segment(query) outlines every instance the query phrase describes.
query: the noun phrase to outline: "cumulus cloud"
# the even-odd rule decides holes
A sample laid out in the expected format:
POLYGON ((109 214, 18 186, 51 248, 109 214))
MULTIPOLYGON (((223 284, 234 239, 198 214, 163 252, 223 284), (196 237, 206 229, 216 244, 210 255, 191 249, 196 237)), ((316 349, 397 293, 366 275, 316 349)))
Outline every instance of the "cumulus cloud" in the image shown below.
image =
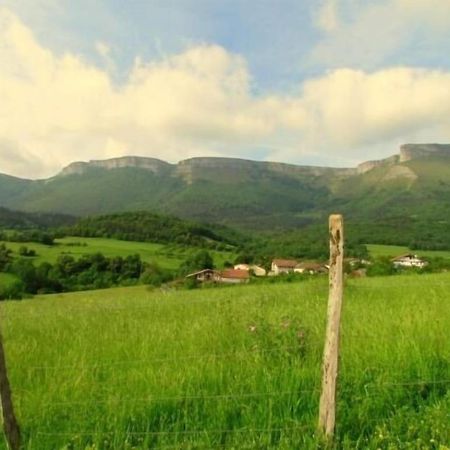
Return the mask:
POLYGON ((338 28, 339 24, 338 10, 338 0, 325 0, 320 6, 317 15, 316 22, 319 28, 324 31, 330 33, 334 31, 338 28))
MULTIPOLYGON (((65 165, 75 160, 99 159, 130 154, 149 156, 175 161, 189 157, 215 155, 250 157, 263 154, 269 159, 297 162, 325 161, 342 164, 393 153, 393 143, 419 139, 436 141, 450 138, 450 72, 410 68, 392 68, 369 73, 352 69, 339 69, 299 85, 297 92, 289 95, 254 95, 252 87, 252 79, 245 59, 216 45, 197 45, 177 54, 153 62, 136 59, 127 79, 121 84, 114 83, 107 69, 101 69, 72 54, 56 55, 37 42, 32 32, 9 11, 0 9, 0 172, 32 177, 52 175, 65 165), (378 154, 367 155, 369 150, 378 154)), ((109 54, 107 46, 98 45, 98 52, 109 54)))
POLYGON ((363 68, 373 68, 386 61, 386 59, 403 51, 402 57, 414 58, 415 49, 408 48, 420 37, 421 45, 426 45, 428 54, 439 51, 435 42, 448 41, 450 37, 449 31, 450 21, 450 2, 446 0, 378 0, 367 2, 358 2, 354 0, 323 0, 317 14, 316 25, 324 34, 323 38, 315 47, 312 52, 312 62, 324 64, 328 67, 349 66, 363 68))
POLYGON ((362 148, 396 138, 407 140, 419 132, 430 140, 450 138, 450 73, 430 70, 405 68, 392 68, 370 73, 348 69, 337 70, 324 77, 306 82, 302 93, 302 105, 308 113, 310 121, 308 125, 308 135, 324 144, 347 149, 348 154, 357 154, 362 148), (436 132, 437 127, 441 130, 437 136, 436 132), (427 134, 427 130, 433 130, 427 134))

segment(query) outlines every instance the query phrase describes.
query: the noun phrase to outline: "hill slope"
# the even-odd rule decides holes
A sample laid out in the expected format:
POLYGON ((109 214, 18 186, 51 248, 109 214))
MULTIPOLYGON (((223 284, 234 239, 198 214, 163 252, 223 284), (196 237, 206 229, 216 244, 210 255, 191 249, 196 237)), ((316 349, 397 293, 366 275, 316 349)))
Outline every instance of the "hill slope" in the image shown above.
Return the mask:
POLYGON ((150 158, 127 157, 86 163, 73 163, 56 176, 47 180, 24 180, 0 174, 0 205, 26 211, 39 211, 83 215, 139 210, 148 210, 209 222, 225 223, 243 228, 270 230, 297 227, 323 220, 329 212, 339 210, 345 212, 348 218, 360 221, 368 221, 398 217, 414 219, 421 218, 435 222, 446 221, 450 214, 450 145, 427 144, 421 145, 410 144, 401 147, 399 154, 381 161, 371 161, 354 168, 345 169, 297 166, 286 164, 222 158, 195 158, 172 164, 150 158))
POLYGON ((14 211, 0 206, 0 228, 25 229, 41 229, 72 225, 76 222, 76 217, 54 213, 30 213, 19 211, 14 211))

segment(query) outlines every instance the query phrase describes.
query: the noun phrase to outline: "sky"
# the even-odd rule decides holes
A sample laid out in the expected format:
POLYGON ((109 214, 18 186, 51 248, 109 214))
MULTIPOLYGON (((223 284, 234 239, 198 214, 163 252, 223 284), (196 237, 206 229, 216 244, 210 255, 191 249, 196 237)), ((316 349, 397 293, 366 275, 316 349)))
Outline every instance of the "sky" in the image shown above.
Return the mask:
POLYGON ((450 143, 450 0, 127 0, 0 0, 0 172, 27 178, 51 177, 71 162, 133 155, 154 157, 173 162, 197 156, 223 156, 301 164, 343 167, 393 155, 402 143, 450 143))

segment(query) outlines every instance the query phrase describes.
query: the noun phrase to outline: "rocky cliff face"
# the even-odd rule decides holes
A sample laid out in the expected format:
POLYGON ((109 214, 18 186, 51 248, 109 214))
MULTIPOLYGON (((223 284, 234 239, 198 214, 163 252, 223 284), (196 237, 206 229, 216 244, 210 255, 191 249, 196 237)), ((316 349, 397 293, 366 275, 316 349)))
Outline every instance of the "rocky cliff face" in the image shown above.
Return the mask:
POLYGON ((150 171, 154 173, 158 173, 171 167, 171 164, 161 160, 153 158, 130 156, 122 157, 103 160, 92 160, 88 162, 76 162, 72 163, 61 171, 59 174, 61 176, 85 173, 90 168, 102 168, 107 170, 111 170, 120 168, 131 167, 141 168, 150 171))
POLYGON ((236 176, 240 174, 252 172, 258 173, 262 170, 269 171, 288 176, 308 176, 317 177, 329 175, 344 178, 359 174, 363 174, 373 169, 381 166, 388 167, 415 159, 433 155, 441 155, 450 156, 450 144, 405 144, 400 147, 400 153, 384 159, 369 161, 360 164, 355 168, 333 168, 309 166, 303 166, 274 162, 264 162, 233 158, 213 157, 197 157, 181 161, 177 164, 171 164, 161 160, 153 158, 129 156, 104 160, 94 160, 87 162, 74 162, 62 170, 59 175, 62 176, 85 173, 90 168, 102 168, 108 170, 129 167, 141 168, 156 173, 169 173, 184 180, 190 185, 195 179, 215 176, 220 173, 224 176, 236 176))
POLYGON ((399 155, 391 155, 393 156, 383 159, 379 160, 375 160, 369 161, 362 163, 357 166, 357 172, 358 174, 362 174, 367 172, 375 168, 382 166, 389 166, 394 165, 398 163, 400 158, 399 155))
POLYGON ((434 155, 439 156, 450 156, 450 144, 405 144, 400 147, 400 162, 406 162, 415 159, 434 155))
POLYGON ((130 156, 103 160, 92 160, 88 162, 74 162, 63 169, 57 176, 80 175, 92 168, 101 168, 110 170, 127 167, 133 167, 148 170, 154 173, 170 173, 174 176, 179 177, 190 183, 195 179, 204 177, 207 173, 222 172, 226 174, 237 174, 265 170, 288 176, 302 176, 307 175, 315 177, 331 174, 340 177, 352 176, 356 173, 356 168, 334 168, 311 166, 301 166, 285 163, 257 161, 234 158, 214 157, 199 157, 183 160, 174 165, 161 160, 152 158, 130 156))
POLYGON ((357 166, 357 172, 361 174, 365 173, 377 167, 383 166, 387 167, 410 161, 416 159, 435 155, 438 156, 450 156, 450 144, 405 144, 400 147, 400 151, 398 155, 394 155, 385 159, 369 161, 362 163, 357 166))

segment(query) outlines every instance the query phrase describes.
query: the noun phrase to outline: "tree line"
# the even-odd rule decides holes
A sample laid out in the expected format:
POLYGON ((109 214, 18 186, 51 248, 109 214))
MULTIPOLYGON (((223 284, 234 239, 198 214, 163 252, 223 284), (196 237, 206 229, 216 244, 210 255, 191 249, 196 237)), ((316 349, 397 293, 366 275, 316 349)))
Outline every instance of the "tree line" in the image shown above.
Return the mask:
MULTIPOLYGON (((105 288, 114 286, 135 284, 142 280, 145 281, 145 277, 149 275, 147 266, 141 259, 139 255, 132 255, 125 257, 107 257, 100 253, 88 254, 76 259, 72 255, 61 254, 55 263, 43 262, 38 265, 28 258, 13 258, 12 253, 3 243, 0 247, 0 271, 9 273, 17 277, 17 282, 11 283, 0 290, 0 298, 20 298, 25 295, 52 293, 105 288)), ((163 273, 160 272, 161 282, 164 280, 163 273)), ((154 277, 155 266, 150 271, 154 277)))

